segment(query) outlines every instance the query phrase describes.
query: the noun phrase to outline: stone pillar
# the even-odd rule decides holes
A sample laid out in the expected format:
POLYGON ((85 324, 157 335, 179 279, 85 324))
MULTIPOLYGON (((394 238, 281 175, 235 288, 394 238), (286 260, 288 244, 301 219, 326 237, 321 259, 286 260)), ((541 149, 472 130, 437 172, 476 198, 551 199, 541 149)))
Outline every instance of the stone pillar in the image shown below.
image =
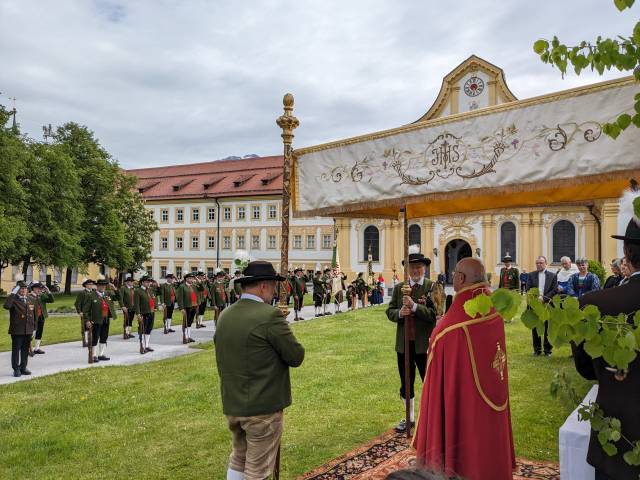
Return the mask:
POLYGON ((484 250, 483 256, 487 273, 491 273, 491 284, 497 283, 495 270, 497 260, 496 255, 497 242, 495 221, 492 214, 486 214, 482 216, 481 224, 482 226, 482 242, 484 250))
POLYGON ((432 261, 430 269, 430 278, 433 280, 437 279, 437 275, 439 274, 440 270, 437 259, 433 256, 434 240, 433 242, 435 224, 433 218, 427 218, 421 222, 421 228, 422 236, 421 241, 422 247, 421 249, 423 254, 431 259, 432 261))
POLYGON ((619 234, 618 229, 619 201, 616 198, 615 200, 606 200, 602 203, 601 212, 601 235, 600 240, 602 247, 602 261, 608 273, 610 273, 610 264, 611 260, 618 257, 618 247, 621 242, 612 238, 611 235, 615 234, 619 234))
MULTIPOLYGON (((542 215, 542 210, 536 209, 531 212, 531 236, 532 254, 531 259, 532 265, 535 265, 535 258, 543 254, 543 230, 545 227, 542 215)), ((552 261, 552 253, 551 251, 548 260, 549 265, 552 261)))

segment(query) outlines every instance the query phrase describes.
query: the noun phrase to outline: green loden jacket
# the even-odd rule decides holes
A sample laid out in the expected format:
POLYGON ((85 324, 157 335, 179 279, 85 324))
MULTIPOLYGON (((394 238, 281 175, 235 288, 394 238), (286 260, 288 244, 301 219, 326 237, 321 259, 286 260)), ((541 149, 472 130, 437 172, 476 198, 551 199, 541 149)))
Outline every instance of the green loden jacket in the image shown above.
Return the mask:
POLYGON ((47 306, 45 304, 54 302, 54 296, 50 293, 44 292, 37 298, 36 303, 36 311, 38 304, 42 310, 42 315, 44 319, 48 318, 47 306))
POLYGON ((296 339, 279 309, 268 304, 249 299, 241 299, 222 312, 219 318, 214 339, 218 372, 221 380, 221 392, 224 414, 232 416, 253 416, 269 414, 282 410, 292 403, 289 367, 299 367, 304 359, 304 348, 296 339))
POLYGON ((160 302, 165 305, 170 305, 176 302, 178 297, 174 284, 166 283, 166 282, 160 286, 160 302), (173 303, 172 300, 172 291, 173 293, 173 303))
POLYGON ((120 308, 125 307, 131 312, 135 312, 135 295, 136 287, 129 288, 125 285, 120 287, 118 294, 118 301, 120 308))
MULTIPOLYGON (((412 293, 412 298, 417 304, 417 309, 413 316, 415 324, 415 350, 417 354, 423 354, 427 352, 429 340, 432 331, 435 326, 436 315, 435 308, 428 294, 432 288, 433 282, 425 278, 422 286, 420 286, 412 293), (424 304, 418 302, 421 298, 424 302, 424 304)), ((399 318, 399 312, 402 306, 402 297, 401 288, 405 282, 399 282, 394 289, 386 313, 389 320, 397 324, 396 333, 396 344, 395 348, 397 353, 404 353, 404 318, 399 318)))
POLYGON ((177 301, 182 311, 189 307, 194 307, 199 305, 197 291, 194 283, 190 286, 184 282, 180 287, 177 292, 177 301), (195 293, 195 301, 192 296, 192 292, 195 293))
MULTIPOLYGON (((93 291, 88 293, 83 306, 83 316, 85 321, 90 321, 96 324, 104 324, 102 314, 102 304, 101 299, 97 291, 93 291)), ((104 295, 109 308, 109 312, 107 316, 107 321, 110 319, 116 320, 117 316, 114 300, 117 300, 117 294, 114 292, 109 290, 105 290, 104 295)))
POLYGON ((211 289, 213 302, 219 308, 224 308, 226 305, 227 296, 225 282, 222 280, 216 280, 212 285, 211 289))
POLYGON ((91 290, 83 289, 77 296, 75 302, 75 309, 78 314, 83 314, 85 304, 88 302, 93 291, 91 290))
POLYGON ((512 289, 518 290, 520 288, 519 269, 512 267, 508 270, 504 267, 500 269, 499 280, 499 288, 503 288, 512 289), (506 270, 507 283, 504 282, 505 272, 506 270))
POLYGON ((135 308, 135 312, 138 314, 146 314, 153 313, 157 309, 158 303, 157 298, 156 300, 154 289, 151 287, 147 289, 140 287, 136 289, 134 296, 135 308))

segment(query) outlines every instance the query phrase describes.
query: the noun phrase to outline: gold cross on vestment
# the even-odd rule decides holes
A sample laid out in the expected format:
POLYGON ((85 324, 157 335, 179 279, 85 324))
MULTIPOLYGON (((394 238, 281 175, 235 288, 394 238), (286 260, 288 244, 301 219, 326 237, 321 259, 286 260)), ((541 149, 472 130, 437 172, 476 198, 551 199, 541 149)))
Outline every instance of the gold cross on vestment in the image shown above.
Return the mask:
POLYGON ((496 353, 493 361, 491 365, 494 370, 500 375, 500 379, 504 381, 504 370, 506 366, 506 355, 502 349, 498 341, 496 353))

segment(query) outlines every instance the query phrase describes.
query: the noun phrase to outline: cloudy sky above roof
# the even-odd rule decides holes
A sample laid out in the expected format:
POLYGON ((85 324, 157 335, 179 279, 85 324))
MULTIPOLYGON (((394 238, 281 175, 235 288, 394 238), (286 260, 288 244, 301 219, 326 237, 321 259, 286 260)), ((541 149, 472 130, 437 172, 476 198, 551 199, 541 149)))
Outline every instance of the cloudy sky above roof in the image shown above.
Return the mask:
MULTIPOLYGON (((282 113, 282 95, 288 91, 296 95, 295 113, 302 123, 296 132, 296 148, 410 123, 425 113, 437 96, 443 76, 473 53, 504 69, 508 85, 519 99, 601 80, 591 73, 561 79, 559 72, 541 63, 532 50, 534 40, 556 35, 571 44, 600 35, 630 34, 637 17, 638 7, 619 14, 610 0, 523 1, 500 2, 460 0, 455 2, 417 1, 275 1, 250 2, 195 0, 64 0, 52 3, 39 0, 2 0, 0 7, 0 43, 2 50, 0 77, 0 103, 12 107, 11 97, 17 97, 18 119, 26 133, 40 139, 43 125, 74 121, 88 126, 124 168, 199 162, 246 154, 273 155, 283 151, 275 118, 282 113)), ((611 72, 603 78, 621 77, 621 72, 611 72)))

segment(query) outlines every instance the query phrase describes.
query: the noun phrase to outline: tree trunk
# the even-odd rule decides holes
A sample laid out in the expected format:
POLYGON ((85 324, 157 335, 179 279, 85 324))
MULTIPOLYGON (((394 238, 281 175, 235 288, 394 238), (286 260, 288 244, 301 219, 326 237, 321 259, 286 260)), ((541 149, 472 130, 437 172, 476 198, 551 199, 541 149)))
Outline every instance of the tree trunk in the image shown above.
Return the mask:
POLYGON ((71 292, 71 285, 72 273, 73 269, 71 267, 67 267, 66 270, 65 280, 64 293, 66 294, 70 294, 71 292))
POLYGON ((24 257, 23 258, 23 265, 22 269, 23 281, 27 282, 27 275, 29 267, 31 263, 30 260, 30 256, 26 256, 24 257))

